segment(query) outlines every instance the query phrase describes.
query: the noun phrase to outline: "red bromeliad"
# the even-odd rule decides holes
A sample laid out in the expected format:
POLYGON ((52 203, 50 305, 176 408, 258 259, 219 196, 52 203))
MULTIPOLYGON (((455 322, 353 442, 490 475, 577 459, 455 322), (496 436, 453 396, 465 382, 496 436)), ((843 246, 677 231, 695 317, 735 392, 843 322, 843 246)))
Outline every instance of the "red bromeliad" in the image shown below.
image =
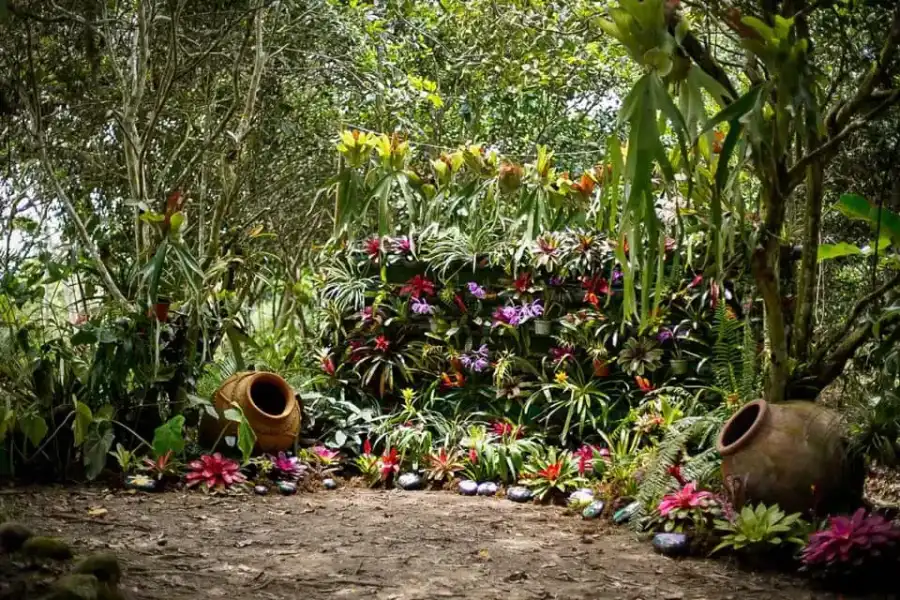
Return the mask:
POLYGON ((400 460, 396 448, 392 448, 381 457, 378 463, 378 467, 382 480, 386 481, 388 479, 394 474, 399 473, 400 467, 400 460))
POLYGON ((515 279, 513 286, 518 293, 525 293, 531 288, 532 278, 530 273, 524 273, 515 279))
POLYGON ((501 421, 495 421, 491 424, 491 428, 494 434, 500 437, 511 437, 517 439, 521 438, 524 434, 524 427, 512 424, 512 423, 501 421))
POLYGON ((477 449, 473 447, 469 449, 468 457, 469 461, 473 464, 477 464, 478 460, 478 454, 477 449))
POLYGON ((204 455, 188 464, 190 472, 186 475, 187 487, 192 487, 202 483, 207 490, 225 489, 234 484, 242 483, 247 480, 244 475, 240 473, 240 466, 236 461, 225 458, 219 453, 204 455))
POLYGON ((537 472, 538 476, 542 477, 552 484, 558 479, 562 471, 564 465, 562 460, 549 464, 544 468, 537 472))
POLYGON ((369 439, 366 439, 363 444, 363 454, 367 455, 371 455, 372 453, 372 447, 371 443, 369 439))
POLYGON ((375 338, 375 350, 382 352, 387 352, 390 347, 390 342, 384 335, 380 335, 375 338))
POLYGON ((323 358, 321 363, 322 369, 326 374, 330 376, 334 376, 336 372, 336 368, 334 362, 330 356, 326 356, 328 357, 323 358))
POLYGON ((655 388, 646 377, 635 376, 635 381, 639 388, 642 392, 647 393, 653 391, 655 388))
POLYGON ((862 563, 867 558, 879 557, 890 547, 900 542, 900 528, 880 515, 874 514, 867 514, 864 508, 860 508, 851 516, 844 515, 831 518, 827 529, 812 534, 809 539, 809 543, 802 553, 802 561, 808 566, 817 566, 824 567, 841 565, 849 568, 862 563))
POLYGON ((370 260, 377 261, 380 255, 381 251, 382 243, 380 238, 374 237, 366 240, 365 245, 365 250, 367 255, 369 256, 370 260))
POLYGON ((674 511, 687 510, 698 508, 705 508, 715 501, 714 497, 710 492, 696 489, 696 483, 692 482, 685 485, 682 489, 677 492, 664 496, 658 507, 659 514, 665 517, 674 511))
POLYGON ((435 292, 435 286, 432 281, 421 275, 415 275, 400 289, 400 295, 404 296, 408 295, 414 298, 418 298, 423 295, 429 296, 433 296, 435 292))

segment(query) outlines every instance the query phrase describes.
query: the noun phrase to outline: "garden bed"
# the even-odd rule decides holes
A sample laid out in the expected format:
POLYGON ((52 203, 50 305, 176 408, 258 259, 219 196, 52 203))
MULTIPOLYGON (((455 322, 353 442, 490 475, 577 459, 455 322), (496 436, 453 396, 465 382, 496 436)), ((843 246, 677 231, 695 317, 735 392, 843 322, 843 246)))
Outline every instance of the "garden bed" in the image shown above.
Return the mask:
POLYGON ((369 598, 402 600, 439 598, 518 599, 624 599, 837 598, 829 594, 812 595, 805 581, 786 576, 742 572, 721 561, 689 559, 675 560, 662 557, 624 528, 615 528, 604 521, 585 521, 565 516, 560 508, 515 504, 502 499, 470 498, 439 492, 374 491, 351 488, 292 496, 222 496, 177 492, 162 494, 115 493, 95 488, 45 488, 21 491, 7 490, 0 498, 3 512, 40 532, 70 540, 79 554, 107 549, 116 553, 124 564, 124 587, 133 598, 170 600, 223 597, 264 599, 297 598, 369 598))

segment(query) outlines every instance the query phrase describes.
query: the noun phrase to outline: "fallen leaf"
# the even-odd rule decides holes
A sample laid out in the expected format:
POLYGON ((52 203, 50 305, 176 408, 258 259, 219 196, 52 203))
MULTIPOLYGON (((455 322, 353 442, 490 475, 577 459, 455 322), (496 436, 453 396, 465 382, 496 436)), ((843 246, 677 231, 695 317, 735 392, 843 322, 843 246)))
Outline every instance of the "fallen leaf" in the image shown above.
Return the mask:
POLYGON ((92 517, 100 517, 105 516, 108 512, 107 508, 99 507, 90 507, 87 514, 92 517))

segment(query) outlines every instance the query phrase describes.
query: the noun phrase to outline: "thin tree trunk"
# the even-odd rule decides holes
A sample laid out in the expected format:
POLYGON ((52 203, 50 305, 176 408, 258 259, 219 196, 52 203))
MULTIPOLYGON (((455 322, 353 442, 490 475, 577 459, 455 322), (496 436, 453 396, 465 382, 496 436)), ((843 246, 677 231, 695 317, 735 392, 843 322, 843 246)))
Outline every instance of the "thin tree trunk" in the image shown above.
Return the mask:
POLYGON ((823 180, 824 172, 821 161, 817 161, 808 166, 806 182, 806 203, 805 228, 803 240, 803 253, 800 266, 796 309, 792 339, 793 356, 800 361, 804 361, 808 358, 811 348, 813 332, 813 314, 816 285, 816 268, 824 191, 823 180))

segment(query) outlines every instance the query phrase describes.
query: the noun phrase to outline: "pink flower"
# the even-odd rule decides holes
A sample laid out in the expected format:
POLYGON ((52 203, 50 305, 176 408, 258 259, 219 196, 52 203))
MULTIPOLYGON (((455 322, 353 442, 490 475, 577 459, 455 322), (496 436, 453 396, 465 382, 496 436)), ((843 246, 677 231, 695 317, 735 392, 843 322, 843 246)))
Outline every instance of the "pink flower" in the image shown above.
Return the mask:
POLYGON ((710 503, 714 501, 712 494, 707 491, 697 491, 695 481, 687 484, 679 491, 668 495, 663 498, 658 507, 659 513, 663 516, 667 516, 670 512, 680 510, 687 510, 706 507, 710 503))
POLYGON ((396 448, 391 448, 389 452, 385 453, 378 462, 378 468, 381 474, 382 480, 387 480, 391 475, 399 472, 400 468, 400 460, 396 448))
POLYGON ((371 455, 372 451, 372 447, 371 443, 369 439, 366 439, 363 444, 363 454, 366 455, 371 455))
POLYGON ((316 446, 313 448, 313 452, 318 458, 318 459, 325 463, 336 462, 339 458, 340 455, 339 452, 331 450, 323 446, 316 446))
POLYGON ((246 479, 240 472, 239 464, 233 460, 225 458, 219 452, 212 455, 204 455, 188 464, 189 471, 186 476, 187 488, 203 483, 207 490, 216 489, 224 489, 229 487, 233 484, 243 483, 246 479))

